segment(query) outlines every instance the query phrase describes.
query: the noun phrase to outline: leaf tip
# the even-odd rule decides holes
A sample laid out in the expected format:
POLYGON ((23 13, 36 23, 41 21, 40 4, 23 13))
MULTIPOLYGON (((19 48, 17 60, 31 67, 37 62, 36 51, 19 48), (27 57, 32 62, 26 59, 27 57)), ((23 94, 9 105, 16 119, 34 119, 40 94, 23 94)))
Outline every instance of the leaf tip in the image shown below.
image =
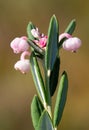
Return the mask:
POLYGON ((68 78, 67 74, 68 73, 64 70, 62 74, 63 77, 63 75, 67 78, 68 78))

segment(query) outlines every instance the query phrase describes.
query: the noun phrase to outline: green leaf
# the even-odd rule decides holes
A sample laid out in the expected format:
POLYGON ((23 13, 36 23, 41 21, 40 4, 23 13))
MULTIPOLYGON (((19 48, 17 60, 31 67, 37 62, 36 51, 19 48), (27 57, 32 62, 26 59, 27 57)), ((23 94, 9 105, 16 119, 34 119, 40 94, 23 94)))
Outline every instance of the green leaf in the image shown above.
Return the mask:
POLYGON ((38 128, 37 130, 54 130, 52 124, 52 122, 47 112, 47 111, 44 110, 41 117, 39 121, 38 128))
POLYGON ((43 108, 42 104, 39 99, 38 96, 35 95, 32 101, 31 106, 31 115, 34 128, 36 129, 38 125, 39 120, 44 108, 43 108))
POLYGON ((31 47, 34 48, 35 52, 36 52, 41 55, 44 56, 45 53, 43 49, 42 49, 38 46, 32 41, 28 39, 28 42, 31 47))
POLYGON ((31 30, 35 28, 35 27, 32 22, 29 22, 28 27, 27 25, 27 29, 28 39, 33 40, 35 39, 33 35, 31 34, 31 30))
POLYGON ((53 15, 50 21, 48 32, 48 38, 45 54, 45 65, 47 70, 52 70, 57 56, 58 54, 58 43, 59 29, 58 22, 55 16, 56 15, 53 15))
POLYGON ((71 21, 65 31, 67 33, 72 34, 74 32, 76 25, 76 20, 75 19, 71 21))
POLYGON ((68 80, 67 73, 64 71, 61 77, 58 91, 56 101, 54 112, 54 119, 53 117, 54 126, 57 127, 61 119, 63 112, 66 101, 67 96, 68 84, 68 80))
POLYGON ((33 77, 37 91, 41 101, 42 101, 43 105, 44 104, 46 103, 46 99, 45 88, 43 80, 40 69, 38 64, 37 59, 34 53, 35 52, 33 52, 30 57, 31 70, 32 72, 33 77))
POLYGON ((57 57, 55 63, 53 67, 53 69, 50 76, 50 82, 49 80, 50 84, 49 86, 50 88, 50 95, 53 96, 57 86, 59 73, 60 63, 60 59, 61 58, 57 57))

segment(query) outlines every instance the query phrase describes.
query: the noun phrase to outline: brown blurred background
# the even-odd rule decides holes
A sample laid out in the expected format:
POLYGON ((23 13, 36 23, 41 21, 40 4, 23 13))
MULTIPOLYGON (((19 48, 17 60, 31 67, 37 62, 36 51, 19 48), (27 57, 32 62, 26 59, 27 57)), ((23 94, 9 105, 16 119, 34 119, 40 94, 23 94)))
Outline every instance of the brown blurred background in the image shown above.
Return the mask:
MULTIPOLYGON (((89 130, 89 45, 88 40, 89 36, 89 0, 83 0, 85 1, 77 0, 0 0, 0 130, 33 130, 30 113, 30 109, 31 101, 33 97, 36 92, 34 86, 31 73, 24 75, 17 71, 15 71, 13 67, 15 63, 19 58, 19 54, 18 56, 13 53, 9 45, 12 40, 17 36, 21 36, 26 35, 26 28, 29 21, 31 21, 38 27, 39 27, 41 32, 47 33, 50 18, 54 14, 56 15, 59 21, 60 33, 64 31, 70 21, 75 18, 77 22, 77 26, 73 36, 79 37, 82 41, 82 46, 76 54, 62 50, 60 56, 61 54, 61 73, 64 69, 68 72, 69 78, 69 88, 67 101, 62 120, 59 126, 59 130, 89 130)), ((55 102, 55 98, 53 98, 53 102, 55 102)))

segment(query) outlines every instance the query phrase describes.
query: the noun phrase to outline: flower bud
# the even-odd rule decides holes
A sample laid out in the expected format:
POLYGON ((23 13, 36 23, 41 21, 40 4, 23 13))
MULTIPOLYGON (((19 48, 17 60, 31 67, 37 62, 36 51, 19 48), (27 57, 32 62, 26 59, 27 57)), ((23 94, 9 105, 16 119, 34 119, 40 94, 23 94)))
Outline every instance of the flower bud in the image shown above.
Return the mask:
POLYGON ((76 37, 72 37, 74 38, 70 38, 64 41, 63 45, 62 45, 64 49, 69 51, 76 52, 81 45, 82 44, 80 39, 76 37))
POLYGON ((32 35, 36 38, 39 38, 40 34, 38 30, 38 28, 34 29, 31 30, 32 35))
POLYGON ((46 46, 47 42, 47 36, 43 36, 45 37, 39 39, 39 46, 43 48, 44 47, 46 46))
POLYGON ((21 60, 17 61, 15 65, 14 64, 14 68, 17 70, 20 70, 23 74, 28 73, 30 69, 30 64, 28 59, 23 59, 25 60, 21 60))
POLYGON ((27 37, 23 36, 23 37, 18 38, 20 37, 18 37, 13 40, 10 45, 14 52, 15 53, 20 53, 29 49, 29 44, 27 42, 27 37))

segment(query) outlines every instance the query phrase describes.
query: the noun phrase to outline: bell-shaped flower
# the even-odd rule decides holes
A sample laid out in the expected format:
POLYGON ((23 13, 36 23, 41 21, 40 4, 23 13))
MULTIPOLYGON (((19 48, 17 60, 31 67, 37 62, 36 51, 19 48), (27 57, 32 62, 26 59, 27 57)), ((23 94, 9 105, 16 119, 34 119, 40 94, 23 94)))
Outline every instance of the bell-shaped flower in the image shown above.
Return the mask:
POLYGON ((74 38, 70 38, 64 41, 62 45, 64 49, 70 51, 75 52, 79 49, 77 48, 80 48, 81 44, 82 44, 80 39, 76 37, 72 37, 74 38))
POLYGON ((15 65, 14 64, 14 68, 17 70, 20 70, 23 74, 28 73, 30 69, 30 64, 28 59, 23 59, 25 60, 21 60, 17 61, 15 65))
POLYGON ((16 65, 15 63, 14 67, 16 70, 20 70, 23 74, 28 73, 30 69, 30 64, 29 59, 25 59, 25 56, 30 56, 30 53, 28 51, 24 51, 21 55, 20 60, 16 62, 16 65))
POLYGON ((23 36, 23 37, 18 38, 20 37, 18 37, 13 40, 10 44, 11 48, 13 49, 14 53, 20 53, 28 50, 29 48, 29 44, 27 42, 27 37, 23 36))

